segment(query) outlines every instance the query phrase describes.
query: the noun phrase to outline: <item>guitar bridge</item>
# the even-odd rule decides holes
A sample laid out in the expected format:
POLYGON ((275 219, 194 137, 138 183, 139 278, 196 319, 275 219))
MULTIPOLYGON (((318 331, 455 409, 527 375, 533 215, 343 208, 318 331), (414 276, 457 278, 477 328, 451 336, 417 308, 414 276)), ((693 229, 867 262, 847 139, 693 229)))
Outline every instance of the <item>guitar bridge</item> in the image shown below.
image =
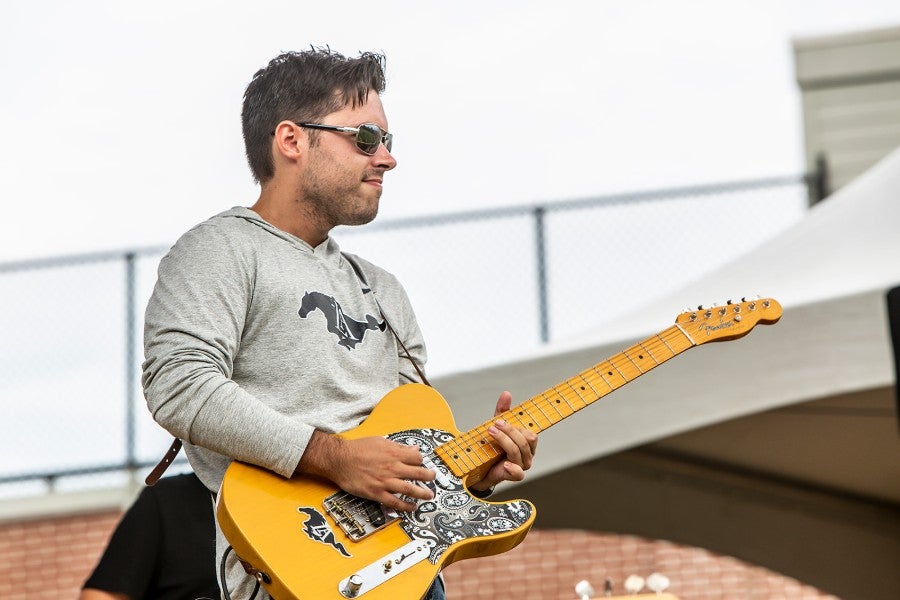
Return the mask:
POLYGON ((358 541, 379 530, 399 518, 399 514, 388 510, 380 503, 359 497, 341 491, 326 498, 322 503, 325 510, 351 540, 358 541))

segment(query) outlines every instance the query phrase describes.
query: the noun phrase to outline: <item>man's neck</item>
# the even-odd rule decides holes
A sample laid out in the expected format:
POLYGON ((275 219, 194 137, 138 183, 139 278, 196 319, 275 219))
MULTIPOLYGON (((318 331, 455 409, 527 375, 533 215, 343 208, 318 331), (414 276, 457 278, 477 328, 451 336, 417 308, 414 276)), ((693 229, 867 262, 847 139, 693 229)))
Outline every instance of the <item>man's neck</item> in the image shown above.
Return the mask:
POLYGON ((266 221, 278 228, 303 240, 313 247, 317 246, 327 239, 330 228, 320 222, 315 213, 304 204, 297 201, 281 191, 276 185, 272 184, 263 188, 257 201, 250 208, 266 221))

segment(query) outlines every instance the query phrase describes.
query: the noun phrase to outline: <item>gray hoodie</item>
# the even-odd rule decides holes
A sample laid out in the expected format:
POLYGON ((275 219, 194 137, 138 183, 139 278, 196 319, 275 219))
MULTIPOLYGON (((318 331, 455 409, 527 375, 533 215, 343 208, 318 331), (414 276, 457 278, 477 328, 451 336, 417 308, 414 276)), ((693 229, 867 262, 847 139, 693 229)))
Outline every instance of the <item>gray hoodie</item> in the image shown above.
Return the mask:
POLYGON ((353 427, 366 417, 382 396, 399 384, 419 380, 411 363, 401 353, 376 304, 374 293, 394 328, 420 366, 426 359, 424 342, 407 295, 393 275, 354 256, 368 283, 364 285, 331 237, 315 248, 268 223, 248 208, 235 207, 198 225, 181 237, 159 264, 158 279, 146 311, 144 340, 143 387, 148 406, 156 421, 183 441, 193 469, 208 488, 217 490, 232 457, 290 476, 299 462, 314 429, 337 433, 353 427))

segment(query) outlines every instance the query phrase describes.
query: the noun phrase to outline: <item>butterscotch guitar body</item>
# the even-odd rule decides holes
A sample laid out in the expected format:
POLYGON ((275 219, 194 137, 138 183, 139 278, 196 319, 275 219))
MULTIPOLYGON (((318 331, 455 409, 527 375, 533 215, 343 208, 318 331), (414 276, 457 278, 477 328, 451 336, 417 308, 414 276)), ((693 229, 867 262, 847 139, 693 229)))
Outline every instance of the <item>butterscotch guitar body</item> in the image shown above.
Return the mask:
POLYGON ((535 507, 527 501, 492 503, 473 497, 464 486, 469 474, 459 475, 460 467, 450 468, 434 450, 460 437, 447 403, 436 391, 426 386, 411 383, 388 393, 361 425, 341 435, 349 439, 386 435, 398 442, 420 446, 426 465, 438 473, 437 479, 427 485, 436 493, 433 501, 421 501, 414 512, 397 514, 386 510, 379 504, 348 495, 326 480, 299 476, 287 479, 260 468, 235 461, 226 472, 216 513, 222 530, 238 557, 260 572, 264 588, 277 600, 339 600, 350 597, 378 600, 422 598, 442 567, 464 558, 497 554, 513 548, 523 540, 535 517, 535 507))

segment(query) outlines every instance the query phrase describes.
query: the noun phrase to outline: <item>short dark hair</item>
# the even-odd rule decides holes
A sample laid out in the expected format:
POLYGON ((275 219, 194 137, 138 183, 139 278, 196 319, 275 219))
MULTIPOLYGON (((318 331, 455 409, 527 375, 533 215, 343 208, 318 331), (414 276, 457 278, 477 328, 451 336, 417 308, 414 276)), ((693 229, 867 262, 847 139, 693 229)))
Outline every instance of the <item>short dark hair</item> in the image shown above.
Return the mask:
POLYGON ((246 155, 255 180, 261 184, 274 177, 274 165, 271 153, 271 134, 277 124, 284 120, 313 122, 326 115, 349 105, 355 107, 366 102, 370 90, 381 94, 385 87, 384 65, 385 57, 381 53, 364 52, 355 58, 348 58, 328 48, 312 47, 306 51, 284 53, 271 60, 266 67, 256 72, 244 95, 242 110, 242 126, 246 155))

